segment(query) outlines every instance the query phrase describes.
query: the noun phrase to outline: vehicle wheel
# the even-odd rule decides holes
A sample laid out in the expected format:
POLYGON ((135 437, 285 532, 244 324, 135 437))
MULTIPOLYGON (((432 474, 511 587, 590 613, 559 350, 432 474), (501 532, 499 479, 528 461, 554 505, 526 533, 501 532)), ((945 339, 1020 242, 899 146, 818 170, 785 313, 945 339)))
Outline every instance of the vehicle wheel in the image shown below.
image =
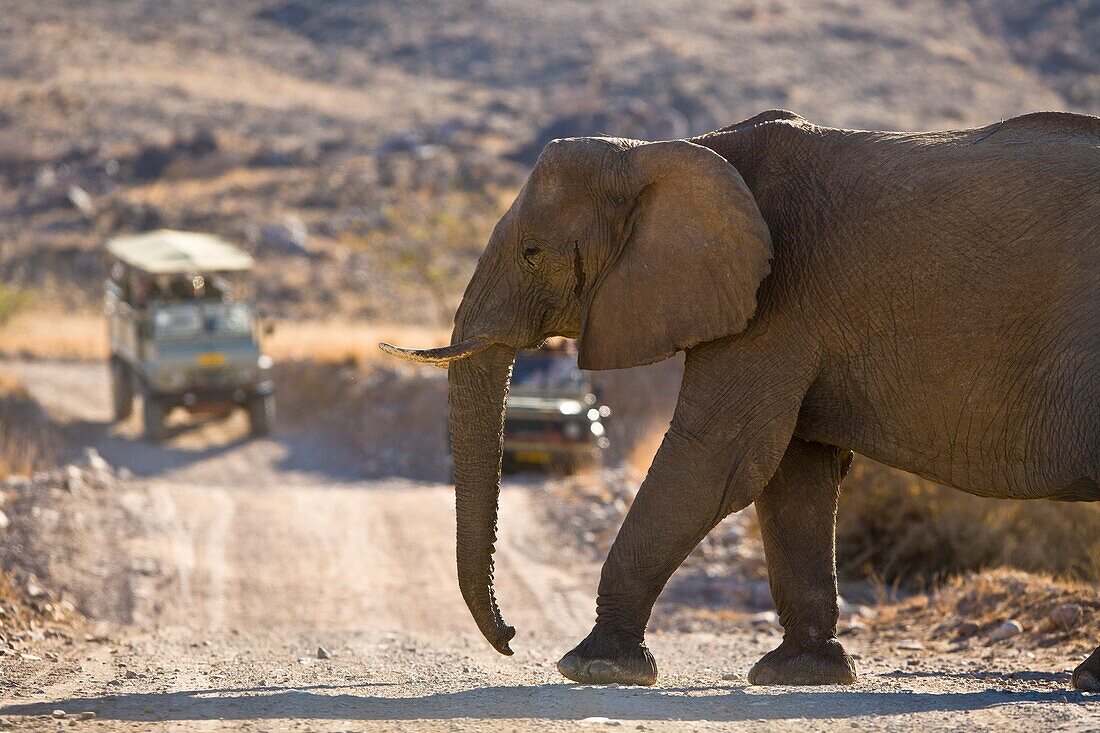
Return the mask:
POLYGON ((116 357, 112 357, 110 363, 110 372, 114 421, 125 421, 132 414, 134 394, 132 376, 128 365, 116 357))
POLYGON ((145 439, 152 442, 161 442, 167 437, 166 422, 168 410, 164 402, 151 395, 144 395, 143 400, 143 429, 145 439))
POLYGON ((250 433, 253 437, 257 437, 269 435, 274 425, 275 419, 275 399, 274 394, 255 396, 250 399, 247 406, 250 428, 250 433))

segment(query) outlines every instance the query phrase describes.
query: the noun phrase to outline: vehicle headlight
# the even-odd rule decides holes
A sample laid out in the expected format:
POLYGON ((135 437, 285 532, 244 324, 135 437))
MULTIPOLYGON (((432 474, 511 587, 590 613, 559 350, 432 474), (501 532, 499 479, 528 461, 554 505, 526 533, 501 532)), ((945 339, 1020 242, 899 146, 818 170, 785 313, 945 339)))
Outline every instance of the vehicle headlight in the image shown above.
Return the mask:
POLYGON ((605 428, 602 423, 598 422, 594 422, 590 424, 590 429, 593 435, 597 437, 602 437, 605 433, 605 428))
POLYGON ((574 400, 566 400, 559 403, 559 411, 564 415, 576 415, 581 413, 583 409, 583 406, 581 402, 574 400))
POLYGON ((260 355, 257 360, 257 365, 260 370, 266 370, 270 369, 273 365, 273 360, 270 356, 266 355, 260 355))

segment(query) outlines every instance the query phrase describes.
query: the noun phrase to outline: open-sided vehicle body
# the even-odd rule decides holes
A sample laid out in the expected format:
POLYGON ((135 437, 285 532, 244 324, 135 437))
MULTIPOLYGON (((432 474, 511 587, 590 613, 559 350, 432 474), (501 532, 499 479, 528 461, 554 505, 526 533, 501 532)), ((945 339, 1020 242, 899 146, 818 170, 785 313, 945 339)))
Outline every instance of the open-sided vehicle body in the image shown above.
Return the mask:
POLYGON ((576 351, 565 345, 534 350, 520 350, 517 354, 513 370, 507 403, 504 433, 504 460, 507 466, 530 464, 553 466, 569 470, 598 465, 602 460, 603 451, 609 446, 605 423, 610 414, 610 408, 599 404, 598 396, 587 374, 578 367, 576 351))
POLYGON ((142 396, 145 435, 153 441, 162 438, 168 413, 178 406, 193 412, 223 412, 237 405, 247 409, 253 435, 267 434, 274 420, 274 390, 270 372, 272 361, 261 350, 256 317, 245 291, 253 260, 248 254, 218 238, 203 234, 162 230, 111 240, 106 249, 113 260, 106 286, 106 307, 111 355, 111 371, 115 419, 122 420, 130 416, 134 395, 142 396))

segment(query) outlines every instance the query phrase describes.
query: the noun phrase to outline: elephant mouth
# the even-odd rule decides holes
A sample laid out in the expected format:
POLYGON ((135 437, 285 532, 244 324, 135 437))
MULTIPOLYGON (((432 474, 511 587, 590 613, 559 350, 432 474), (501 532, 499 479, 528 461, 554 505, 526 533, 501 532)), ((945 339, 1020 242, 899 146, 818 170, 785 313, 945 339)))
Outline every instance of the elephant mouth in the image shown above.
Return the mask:
POLYGON ((417 363, 428 364, 442 368, 446 368, 452 363, 472 356, 494 345, 496 342, 486 337, 478 336, 447 346, 430 349, 411 349, 397 346, 384 342, 380 342, 379 346, 384 352, 405 360, 417 363))

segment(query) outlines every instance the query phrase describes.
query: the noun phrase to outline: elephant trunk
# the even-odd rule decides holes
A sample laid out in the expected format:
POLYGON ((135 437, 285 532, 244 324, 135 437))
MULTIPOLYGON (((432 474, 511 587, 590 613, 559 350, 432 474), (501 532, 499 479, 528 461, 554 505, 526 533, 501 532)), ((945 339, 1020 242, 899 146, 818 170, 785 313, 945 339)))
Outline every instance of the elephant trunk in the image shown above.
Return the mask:
POLYGON ((449 367, 449 393, 451 434, 456 492, 457 540, 456 552, 459 584, 462 595, 481 632, 497 651, 506 655, 513 654, 508 644, 516 630, 505 623, 500 614, 493 588, 493 553, 495 548, 503 436, 504 408, 515 352, 513 347, 494 344, 480 349, 477 353, 451 363, 449 367))

